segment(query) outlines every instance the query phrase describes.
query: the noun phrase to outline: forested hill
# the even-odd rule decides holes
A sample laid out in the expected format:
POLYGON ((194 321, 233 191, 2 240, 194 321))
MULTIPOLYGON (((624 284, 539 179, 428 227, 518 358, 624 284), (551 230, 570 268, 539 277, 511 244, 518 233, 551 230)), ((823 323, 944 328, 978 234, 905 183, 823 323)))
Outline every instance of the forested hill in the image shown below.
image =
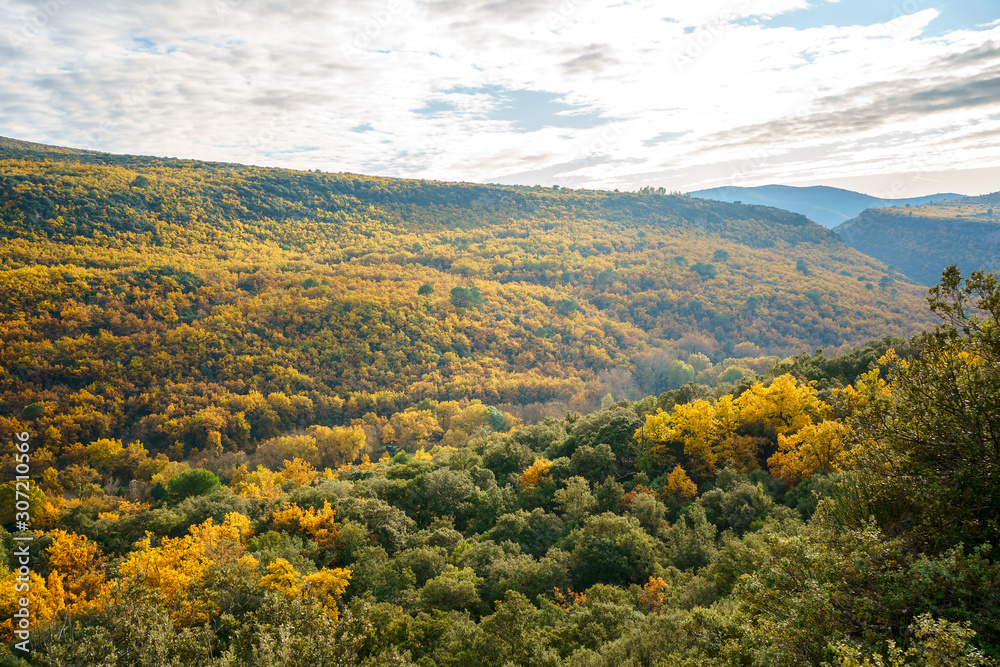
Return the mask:
POLYGON ((877 210, 869 210, 836 228, 836 232, 851 246, 897 268, 919 284, 932 285, 940 279, 943 269, 953 263, 966 273, 977 270, 996 270, 1000 254, 1000 192, 986 195, 914 206, 902 206, 877 210))
MULTIPOLYGON (((554 410, 590 409, 609 393, 614 399, 660 392, 690 378, 709 384, 759 370, 768 356, 909 333, 928 324, 923 291, 801 216, 776 209, 695 200, 652 193, 618 193, 403 180, 77 151, 3 139, 0 145, 0 224, 2 228, 0 395, 6 416, 38 403, 60 448, 104 436, 139 438, 153 448, 241 447, 292 428, 394 414, 421 401, 479 399, 528 420, 554 410)), ((21 428, 12 416, 3 431, 21 428)))

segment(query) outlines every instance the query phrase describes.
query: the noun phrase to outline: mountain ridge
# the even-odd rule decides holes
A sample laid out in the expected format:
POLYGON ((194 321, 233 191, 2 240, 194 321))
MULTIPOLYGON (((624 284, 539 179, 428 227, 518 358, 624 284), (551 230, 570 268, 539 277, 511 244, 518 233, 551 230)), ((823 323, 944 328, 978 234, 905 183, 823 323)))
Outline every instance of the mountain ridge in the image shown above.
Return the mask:
POLYGON ((731 202, 738 201, 749 204, 772 206, 799 213, 827 228, 832 228, 856 216, 866 209, 921 204, 959 198, 963 196, 955 193, 943 193, 918 197, 897 199, 885 199, 845 189, 828 186, 792 186, 773 184, 763 186, 749 187, 729 186, 693 191, 689 195, 699 198, 731 202))
POLYGON ((897 268, 919 284, 932 285, 939 280, 944 269, 954 262, 965 275, 974 270, 997 270, 1000 249, 1000 192, 980 196, 928 203, 924 205, 867 210, 832 230, 850 245, 862 252, 897 268))

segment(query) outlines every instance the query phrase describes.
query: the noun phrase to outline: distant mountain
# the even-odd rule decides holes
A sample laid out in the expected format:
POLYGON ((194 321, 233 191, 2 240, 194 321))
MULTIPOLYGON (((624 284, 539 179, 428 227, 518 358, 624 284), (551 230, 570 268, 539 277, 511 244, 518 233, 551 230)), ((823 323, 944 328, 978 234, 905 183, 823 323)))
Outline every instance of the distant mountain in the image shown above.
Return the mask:
POLYGON ((691 192, 690 196, 705 199, 776 207, 801 214, 828 228, 832 228, 858 215, 864 210, 907 205, 919 205, 932 202, 959 199, 962 195, 949 193, 902 199, 883 199, 844 189, 825 186, 800 187, 781 185, 768 185, 757 187, 722 187, 691 192))
POLYGON ((837 227, 834 231, 852 247, 895 267, 916 282, 926 285, 934 284, 940 279, 942 270, 954 262, 964 274, 978 269, 995 270, 1000 262, 1000 192, 992 194, 931 203, 920 206, 885 208, 878 210, 866 210, 857 217, 837 227))

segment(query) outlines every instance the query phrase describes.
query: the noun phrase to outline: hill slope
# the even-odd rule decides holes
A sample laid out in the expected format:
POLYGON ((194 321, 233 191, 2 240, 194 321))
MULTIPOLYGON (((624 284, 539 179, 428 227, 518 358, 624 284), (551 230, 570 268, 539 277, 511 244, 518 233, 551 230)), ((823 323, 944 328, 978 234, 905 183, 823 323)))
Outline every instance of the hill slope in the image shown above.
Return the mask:
POLYGON ((978 197, 968 197, 952 201, 932 203, 914 207, 898 207, 868 211, 836 228, 836 232, 851 246, 897 268, 919 284, 931 285, 938 281, 944 268, 955 262, 964 274, 980 269, 997 269, 1000 250, 1000 192, 978 197))
MULTIPOLYGON (((838 237, 796 213, 668 196, 401 180, 74 151, 5 140, 0 148, 0 291, 3 295, 0 396, 8 416, 38 402, 63 446, 104 436, 137 437, 153 448, 236 447, 295 428, 394 413, 423 400, 475 398, 513 410, 518 406, 554 404, 558 410, 587 409, 608 392, 617 397, 665 390, 671 362, 681 363, 681 374, 711 383, 729 365, 754 366, 731 358, 798 351, 908 333, 929 323, 921 289, 891 277, 882 264, 844 245, 838 237)), ((19 428, 13 417, 2 428, 19 428)))
POLYGON ((961 198, 961 195, 949 193, 902 199, 882 199, 849 190, 825 186, 802 187, 779 185, 769 185, 757 187, 721 187, 692 192, 690 196, 727 202, 740 201, 745 204, 771 206, 802 214, 825 227, 832 228, 856 216, 865 210, 895 206, 916 205, 932 202, 961 198))

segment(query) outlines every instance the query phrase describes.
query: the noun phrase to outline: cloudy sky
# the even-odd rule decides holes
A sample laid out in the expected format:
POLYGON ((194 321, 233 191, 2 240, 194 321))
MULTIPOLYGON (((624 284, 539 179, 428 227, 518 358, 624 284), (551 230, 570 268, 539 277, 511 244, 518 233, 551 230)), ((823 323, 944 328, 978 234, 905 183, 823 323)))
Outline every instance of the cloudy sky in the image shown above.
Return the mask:
POLYGON ((78 0, 0 0, 0 136, 107 151, 417 178, 632 190, 648 184, 683 191, 726 185, 829 184, 883 196, 905 197, 943 191, 977 194, 1000 190, 1000 13, 997 0, 474 0, 152 0, 136 3, 78 0))

